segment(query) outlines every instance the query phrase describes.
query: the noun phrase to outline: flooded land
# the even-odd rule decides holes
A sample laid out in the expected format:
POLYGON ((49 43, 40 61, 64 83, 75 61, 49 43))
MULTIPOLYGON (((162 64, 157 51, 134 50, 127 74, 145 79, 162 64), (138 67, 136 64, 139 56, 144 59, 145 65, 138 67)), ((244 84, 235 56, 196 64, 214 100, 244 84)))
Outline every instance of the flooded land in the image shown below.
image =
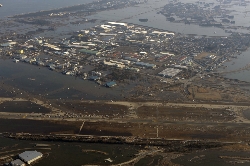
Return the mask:
POLYGON ((250 65, 249 50, 250 44, 248 7, 250 3, 246 1, 199 1, 191 0, 165 1, 143 0, 88 1, 60 2, 56 0, 52 2, 17 2, 12 6, 16 11, 10 12, 10 5, 15 2, 3 0, 0 10, 0 137, 0 165, 6 165, 19 158, 18 154, 27 151, 35 150, 42 153, 42 157, 31 165, 37 166, 72 165, 76 166, 85 165, 153 165, 182 165, 187 166, 204 165, 249 165, 250 138, 250 81, 249 73, 250 65))

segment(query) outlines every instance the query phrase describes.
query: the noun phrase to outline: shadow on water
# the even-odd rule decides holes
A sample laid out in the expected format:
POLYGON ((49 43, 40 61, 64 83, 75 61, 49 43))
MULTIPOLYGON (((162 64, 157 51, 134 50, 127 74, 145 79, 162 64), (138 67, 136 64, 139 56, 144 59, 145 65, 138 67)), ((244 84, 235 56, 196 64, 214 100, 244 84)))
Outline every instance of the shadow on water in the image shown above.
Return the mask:
POLYGON ((100 144, 94 143, 90 144, 86 143, 62 142, 46 142, 42 141, 36 142, 38 141, 17 140, 0 137, 0 151, 1 155, 0 156, 5 155, 17 154, 23 152, 26 147, 30 150, 36 150, 44 154, 44 156, 41 160, 31 165, 38 166, 58 166, 56 165, 65 166, 96 165, 110 165, 111 163, 105 161, 105 159, 110 158, 114 161, 112 164, 116 164, 124 162, 132 159, 134 154, 141 148, 137 146, 124 145, 112 144, 100 144), (44 144, 48 147, 39 147, 34 146, 38 143, 39 144, 44 144))

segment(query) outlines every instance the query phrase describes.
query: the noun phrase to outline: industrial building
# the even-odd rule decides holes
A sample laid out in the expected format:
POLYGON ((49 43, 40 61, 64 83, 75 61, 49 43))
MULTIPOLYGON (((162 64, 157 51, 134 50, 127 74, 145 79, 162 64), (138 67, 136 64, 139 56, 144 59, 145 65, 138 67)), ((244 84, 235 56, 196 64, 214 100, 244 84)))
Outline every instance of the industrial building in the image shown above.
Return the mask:
POLYGON ((163 77, 171 78, 175 76, 183 70, 172 68, 166 68, 166 69, 159 73, 157 74, 163 77))
POLYGON ((42 158, 43 154, 39 152, 35 151, 26 151, 24 152, 20 154, 19 153, 19 158, 23 161, 28 164, 30 164, 35 161, 41 158, 42 158))
POLYGON ((20 160, 21 159, 17 159, 13 161, 10 163, 10 166, 25 166, 25 163, 20 160))
POLYGON ((148 63, 142 62, 135 62, 135 65, 149 68, 156 68, 156 66, 157 65, 148 63))

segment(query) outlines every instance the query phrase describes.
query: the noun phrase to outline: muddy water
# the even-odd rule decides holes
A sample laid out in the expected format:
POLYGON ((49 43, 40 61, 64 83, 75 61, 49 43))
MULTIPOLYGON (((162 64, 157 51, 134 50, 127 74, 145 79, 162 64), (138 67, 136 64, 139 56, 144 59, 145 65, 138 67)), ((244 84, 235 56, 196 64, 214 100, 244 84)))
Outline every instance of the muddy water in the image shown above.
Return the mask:
POLYGON ((0 152, 4 152, 1 156, 5 154, 17 154, 23 152, 25 148, 31 148, 28 150, 36 150, 43 153, 46 156, 33 165, 36 166, 56 166, 54 165, 67 166, 71 165, 73 166, 77 166, 89 164, 104 165, 111 165, 103 159, 111 158, 114 162, 111 164, 116 164, 124 162, 130 160, 134 154, 136 154, 140 147, 134 146, 123 145, 103 144, 88 144, 84 143, 52 142, 44 142, 17 140, 10 139, 4 138, 0 136, 0 148, 6 147, 2 150, 0 152), (42 149, 39 147, 35 147, 36 143, 41 144, 48 144, 51 150, 42 149), (88 150, 95 150, 100 152, 96 152, 88 152, 88 150), (14 152, 10 153, 7 152, 14 149, 14 152))
POLYGON ((37 104, 27 101, 10 101, 12 102, 7 101, 9 102, 5 102, 1 104, 0 105, 0 111, 3 112, 8 112, 25 113, 33 113, 31 112, 38 113, 49 113, 51 109, 45 108, 37 104))
POLYGON ((79 129, 80 123, 78 125, 76 121, 75 123, 59 124, 54 122, 44 121, 40 121, 21 119, 1 119, 0 122, 0 133, 5 132, 15 132, 34 133, 51 133, 55 132, 70 133, 77 133, 79 129))
POLYGON ((218 157, 221 156, 233 156, 249 158, 250 152, 232 152, 216 150, 206 150, 202 152, 194 152, 184 156, 180 157, 176 159, 172 160, 173 162, 181 165, 190 166, 225 166, 234 165, 249 166, 249 163, 247 162, 244 163, 244 160, 242 160, 242 163, 237 163, 231 162, 235 160, 226 159, 222 159, 218 157))
POLYGON ((121 87, 118 86, 113 88, 108 88, 100 86, 93 82, 70 76, 67 76, 57 72, 48 70, 48 68, 29 64, 20 62, 18 63, 14 63, 10 60, 4 60, 0 59, 0 81, 2 84, 6 84, 22 90, 35 95, 40 95, 48 99, 74 99, 97 100, 117 100, 121 99, 121 87))
POLYGON ((64 0, 42 0, 44 1, 36 0, 1 0, 0 2, 3 6, 0 11, 0 18, 1 18, 14 15, 23 13, 36 12, 42 10, 48 10, 63 7, 72 6, 74 5, 88 3, 93 2, 93 0, 70 0, 72 1, 64 0))

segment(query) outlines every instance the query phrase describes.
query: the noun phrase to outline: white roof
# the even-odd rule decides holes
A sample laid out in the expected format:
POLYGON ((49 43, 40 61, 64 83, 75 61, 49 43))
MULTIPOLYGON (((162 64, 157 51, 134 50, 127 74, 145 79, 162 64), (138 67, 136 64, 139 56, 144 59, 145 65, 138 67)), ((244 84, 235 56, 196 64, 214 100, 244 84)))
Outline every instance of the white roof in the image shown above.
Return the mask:
POLYGON ((11 162, 11 164, 13 166, 24 166, 26 164, 24 163, 19 159, 17 159, 11 162))
POLYGON ((151 33, 158 34, 162 34, 171 35, 175 35, 175 33, 169 32, 162 32, 158 31, 154 31, 151 33))
POLYGON ((33 160, 37 158, 42 156, 42 153, 35 151, 26 151, 24 152, 20 154, 19 153, 19 157, 25 161, 26 162, 32 161, 33 160))
POLYGON ((127 26, 127 23, 123 23, 115 22, 108 22, 108 24, 115 25, 127 26))

